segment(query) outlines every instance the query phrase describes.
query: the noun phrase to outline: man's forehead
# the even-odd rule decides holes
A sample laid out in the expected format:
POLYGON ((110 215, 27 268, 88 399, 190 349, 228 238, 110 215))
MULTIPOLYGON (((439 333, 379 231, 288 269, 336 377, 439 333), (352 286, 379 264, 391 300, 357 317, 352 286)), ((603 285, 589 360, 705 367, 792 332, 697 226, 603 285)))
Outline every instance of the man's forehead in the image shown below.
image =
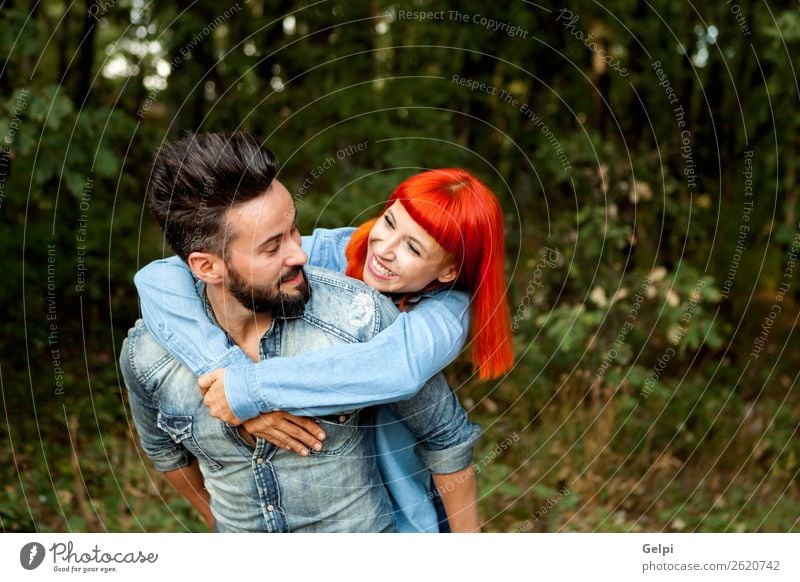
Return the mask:
MULTIPOLYGON (((227 228, 229 232, 229 241, 240 236, 246 236, 251 239, 261 239, 281 233, 294 222, 295 210, 292 199, 287 189, 276 180, 269 191, 245 203, 236 205, 227 211, 227 228)), ((255 240, 256 244, 261 240, 255 240)))
POLYGON ((286 211, 291 210, 290 214, 294 214, 292 198, 286 188, 276 180, 271 188, 258 197, 241 204, 237 204, 228 209, 228 220, 239 220, 253 218, 259 223, 272 222, 276 224, 281 223, 285 217, 286 211))

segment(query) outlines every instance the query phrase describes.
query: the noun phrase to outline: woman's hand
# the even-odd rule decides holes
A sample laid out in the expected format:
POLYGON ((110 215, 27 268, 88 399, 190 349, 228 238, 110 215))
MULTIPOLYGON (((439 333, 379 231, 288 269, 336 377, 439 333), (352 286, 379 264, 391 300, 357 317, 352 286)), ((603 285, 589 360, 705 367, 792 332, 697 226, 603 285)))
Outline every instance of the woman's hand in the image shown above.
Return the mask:
POLYGON ((262 438, 279 447, 287 450, 291 450, 302 456, 307 456, 310 448, 316 451, 321 450, 325 434, 321 427, 315 422, 309 418, 296 416, 283 411, 275 411, 268 413, 263 413, 258 416, 243 423, 243 427, 251 434, 257 437, 262 438))
POLYGON ((198 385, 201 392, 204 396, 204 403, 209 409, 209 413, 214 417, 234 427, 241 424, 241 420, 236 417, 228 403, 224 388, 225 368, 218 368, 198 378, 198 385))
POLYGON ((293 451, 302 456, 307 456, 310 448, 317 451, 322 449, 322 442, 325 438, 325 433, 318 424, 309 418, 296 416, 283 411, 276 411, 262 414, 243 423, 237 418, 228 404, 224 389, 225 369, 219 368, 198 378, 198 385, 204 396, 204 401, 212 416, 234 427, 241 425, 246 432, 253 436, 264 439, 278 447, 293 451))

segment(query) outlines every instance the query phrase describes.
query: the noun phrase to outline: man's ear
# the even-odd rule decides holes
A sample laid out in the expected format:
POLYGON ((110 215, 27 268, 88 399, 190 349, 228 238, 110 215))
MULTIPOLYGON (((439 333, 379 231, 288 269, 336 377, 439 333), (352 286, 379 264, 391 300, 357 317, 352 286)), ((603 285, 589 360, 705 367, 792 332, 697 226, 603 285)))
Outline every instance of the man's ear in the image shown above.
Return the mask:
POLYGON ((187 262, 189 267, 195 276, 207 284, 218 284, 222 283, 225 273, 224 261, 216 254, 196 251, 191 253, 188 257, 187 262))
POLYGON ((437 279, 440 283, 450 283, 456 279, 458 275, 458 270, 453 262, 447 267, 445 268, 437 279))

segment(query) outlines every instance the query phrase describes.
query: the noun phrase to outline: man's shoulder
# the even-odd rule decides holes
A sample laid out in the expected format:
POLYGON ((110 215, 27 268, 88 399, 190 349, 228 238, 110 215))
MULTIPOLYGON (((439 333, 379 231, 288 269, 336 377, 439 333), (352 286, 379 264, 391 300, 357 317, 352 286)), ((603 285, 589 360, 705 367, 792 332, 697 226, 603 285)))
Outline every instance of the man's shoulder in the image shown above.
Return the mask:
POLYGON ((347 263, 345 255, 345 249, 355 229, 351 226, 333 229, 316 228, 311 235, 303 237, 303 248, 309 257, 309 264, 342 272, 346 270, 347 263))
POLYGON ((366 341, 385 327, 393 320, 397 312, 391 301, 380 293, 362 282, 339 273, 315 267, 306 267, 305 271, 312 290, 311 297, 306 306, 303 318, 314 324, 331 326, 353 338, 354 341, 366 341))
POLYGON ((340 227, 335 229, 321 228, 315 228, 311 235, 302 238, 320 244, 341 247, 345 246, 356 229, 355 227, 340 227))
POLYGON ((367 285, 362 281, 357 280, 335 271, 319 267, 306 265, 304 268, 308 279, 313 288, 315 285, 332 290, 341 289, 348 293, 357 293, 366 291, 371 294, 380 295, 380 293, 367 285))
POLYGON ((140 318, 129 331, 126 339, 123 343, 123 347, 120 357, 120 362, 125 370, 140 383, 145 383, 152 379, 158 372, 173 365, 177 367, 178 363, 173 356, 156 341, 152 334, 148 331, 144 322, 140 318))

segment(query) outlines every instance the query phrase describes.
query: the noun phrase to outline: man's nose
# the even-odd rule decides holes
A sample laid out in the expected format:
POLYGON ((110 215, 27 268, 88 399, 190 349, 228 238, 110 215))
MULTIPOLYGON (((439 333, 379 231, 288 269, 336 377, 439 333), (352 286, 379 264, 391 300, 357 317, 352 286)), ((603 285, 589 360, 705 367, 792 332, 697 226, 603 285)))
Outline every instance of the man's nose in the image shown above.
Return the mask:
POLYGON ((284 264, 287 266, 303 266, 307 263, 308 257, 299 242, 292 240, 289 244, 288 249, 285 244, 283 249, 287 252, 284 256, 284 264))

